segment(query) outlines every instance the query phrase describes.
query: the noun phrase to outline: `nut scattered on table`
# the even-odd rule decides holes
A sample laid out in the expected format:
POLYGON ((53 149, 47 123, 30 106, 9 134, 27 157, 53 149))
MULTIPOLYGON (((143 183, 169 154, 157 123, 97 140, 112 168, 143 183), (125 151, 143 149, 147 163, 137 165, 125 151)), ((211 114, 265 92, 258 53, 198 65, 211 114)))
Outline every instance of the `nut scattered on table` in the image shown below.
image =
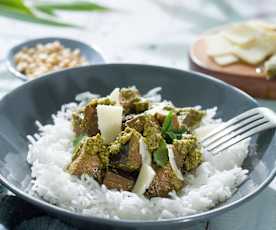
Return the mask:
POLYGON ((79 66, 87 64, 86 57, 82 56, 79 49, 75 49, 73 50, 69 48, 64 47, 59 41, 55 41, 50 43, 44 44, 38 44, 34 47, 29 48, 23 47, 15 56, 16 69, 23 74, 30 78, 34 78, 46 73, 67 68, 79 66))

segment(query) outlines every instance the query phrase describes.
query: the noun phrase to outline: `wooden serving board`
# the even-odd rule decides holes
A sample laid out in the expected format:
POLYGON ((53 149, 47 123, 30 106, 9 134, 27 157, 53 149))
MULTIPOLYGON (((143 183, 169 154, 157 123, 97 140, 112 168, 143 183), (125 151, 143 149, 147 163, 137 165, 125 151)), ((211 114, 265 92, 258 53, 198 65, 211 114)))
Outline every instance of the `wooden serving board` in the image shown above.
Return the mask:
POLYGON ((254 97, 270 99, 276 99, 276 79, 272 80, 267 80, 262 73, 256 73, 256 66, 252 66, 244 63, 238 63, 222 67, 214 62, 212 58, 207 55, 207 46, 206 41, 204 36, 201 36, 192 46, 189 53, 189 63, 190 69, 204 73, 213 76, 239 88, 254 97))

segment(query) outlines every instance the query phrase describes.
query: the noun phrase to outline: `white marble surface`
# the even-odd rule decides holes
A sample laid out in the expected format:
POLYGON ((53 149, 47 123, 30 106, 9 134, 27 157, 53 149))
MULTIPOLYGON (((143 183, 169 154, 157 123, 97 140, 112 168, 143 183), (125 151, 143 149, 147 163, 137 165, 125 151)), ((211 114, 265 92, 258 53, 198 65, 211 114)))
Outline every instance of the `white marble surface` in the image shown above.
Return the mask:
MULTIPOLYGON (((266 15, 273 15, 272 4, 276 1, 272 0, 263 1, 261 5, 258 0, 246 0, 242 1, 236 0, 229 1, 217 0, 210 1, 202 0, 187 1, 181 0, 139 0, 134 1, 124 0, 115 0, 111 1, 101 0, 101 2, 114 9, 112 12, 103 14, 99 13, 90 14, 86 13, 59 13, 63 19, 76 23, 85 28, 79 29, 50 27, 20 22, 0 17, 0 97, 21 84, 22 82, 12 77, 7 71, 3 63, 8 49, 17 43, 27 39, 46 36, 60 36, 78 39, 97 47, 104 55, 107 62, 147 63, 187 69, 187 53, 190 45, 197 35, 210 27, 237 20, 266 15)), ((239 208, 213 219, 206 228, 205 224, 198 226, 198 229, 221 230, 271 230, 276 229, 276 182, 274 181, 263 193, 253 200, 239 208)), ((276 101, 259 100, 261 104, 276 110, 276 101)))

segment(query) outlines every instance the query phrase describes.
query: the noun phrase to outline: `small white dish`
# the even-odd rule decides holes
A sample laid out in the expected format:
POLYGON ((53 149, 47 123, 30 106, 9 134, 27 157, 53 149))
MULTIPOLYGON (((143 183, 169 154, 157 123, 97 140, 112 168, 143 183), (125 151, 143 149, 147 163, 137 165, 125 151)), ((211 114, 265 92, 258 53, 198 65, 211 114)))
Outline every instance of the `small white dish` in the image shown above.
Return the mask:
POLYGON ((25 81, 30 80, 28 77, 17 70, 14 58, 16 54, 17 53, 24 47, 30 48, 35 46, 38 44, 43 44, 50 43, 55 41, 59 41, 64 47, 72 49, 79 49, 81 53, 86 59, 88 63, 88 64, 85 65, 101 64, 105 63, 104 59, 100 53, 99 51, 98 51, 94 48, 80 41, 65 38, 57 37, 47 37, 43 38, 40 38, 36 39, 28 40, 17 45, 12 48, 8 53, 7 57, 6 62, 8 69, 15 77, 20 78, 20 79, 25 81))

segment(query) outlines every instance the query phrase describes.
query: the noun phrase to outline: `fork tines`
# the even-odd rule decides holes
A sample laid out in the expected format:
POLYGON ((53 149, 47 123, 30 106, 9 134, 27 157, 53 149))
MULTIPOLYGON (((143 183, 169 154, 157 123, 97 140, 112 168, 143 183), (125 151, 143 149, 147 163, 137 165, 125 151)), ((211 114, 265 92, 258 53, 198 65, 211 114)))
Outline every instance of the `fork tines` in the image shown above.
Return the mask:
POLYGON ((214 155, 245 139, 257 133, 267 129, 276 127, 276 116, 273 111, 267 108, 259 107, 245 112, 235 117, 224 123, 214 130, 201 140, 201 144, 209 151, 211 151, 214 155))

